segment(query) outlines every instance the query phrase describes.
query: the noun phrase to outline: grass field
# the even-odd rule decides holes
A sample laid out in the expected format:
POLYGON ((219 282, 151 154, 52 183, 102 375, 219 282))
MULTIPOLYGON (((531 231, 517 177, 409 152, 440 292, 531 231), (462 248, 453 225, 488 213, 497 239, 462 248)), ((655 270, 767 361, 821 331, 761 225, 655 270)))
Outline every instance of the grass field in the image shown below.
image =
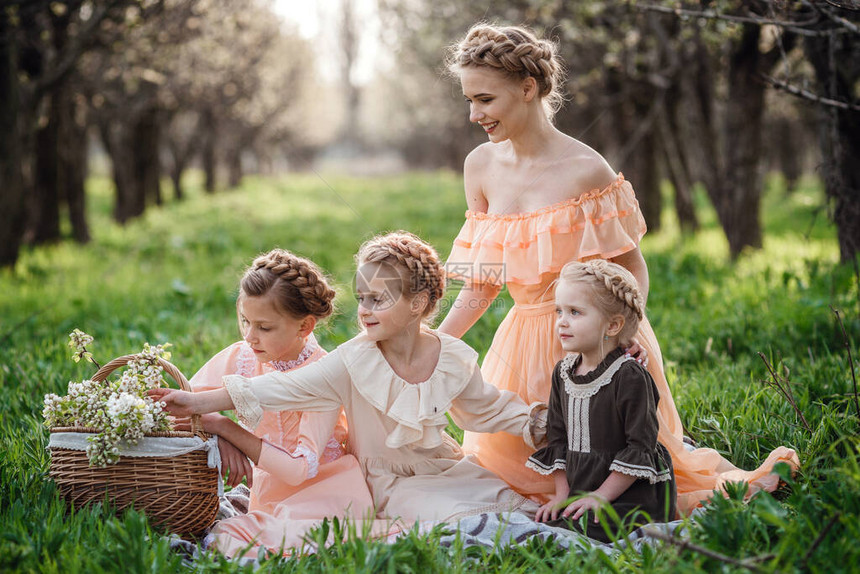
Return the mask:
MULTIPOLYGON (((691 527, 692 543, 743 563, 734 565, 694 550, 665 547, 639 554, 568 553, 549 543, 491 551, 440 546, 438 531, 426 536, 411 535, 389 546, 353 537, 314 556, 265 562, 264 570, 292 572, 342 571, 369 572, 609 570, 616 571, 857 571, 860 567, 860 421, 846 343, 831 307, 841 311, 855 361, 860 330, 858 290, 852 267, 839 265, 835 233, 822 208, 822 191, 813 179, 788 196, 777 177, 770 178, 764 205, 765 247, 730 263, 726 242, 702 193, 697 198, 704 229, 695 236, 681 236, 668 210, 663 231, 646 236, 642 246, 652 276, 648 312, 661 345, 674 398, 688 433, 702 445, 715 448, 740 467, 754 467, 778 444, 796 448, 803 463, 799 473, 774 495, 760 495, 749 504, 721 498, 691 527), (780 393, 762 381, 770 379, 759 352, 785 377, 808 426, 780 393)), ((99 508, 69 513, 48 479, 47 430, 41 425, 41 398, 48 392, 64 393, 67 381, 91 375, 91 365, 71 363, 66 335, 77 327, 95 336, 94 355, 103 361, 139 349, 144 342, 174 344, 172 361, 190 376, 213 354, 237 338, 234 305, 237 281, 245 265, 259 252, 278 245, 310 257, 331 273, 339 287, 338 314, 319 329, 320 343, 330 349, 356 333, 355 306, 351 291, 352 255, 363 240, 380 231, 406 228, 434 243, 445 256, 463 220, 462 181, 454 174, 439 171, 369 179, 304 175, 270 179, 247 178, 241 188, 207 197, 192 180, 188 200, 152 210, 124 228, 110 222, 110 184, 99 177, 88 182, 94 241, 85 247, 67 243, 25 251, 16 270, 0 272, 0 571, 81 572, 185 572, 162 538, 152 536, 144 516, 131 512, 117 519, 99 508)), ((511 301, 505 294, 464 339, 483 354, 511 301)), ((196 571, 239 571, 238 567, 214 555, 198 563, 196 571)))

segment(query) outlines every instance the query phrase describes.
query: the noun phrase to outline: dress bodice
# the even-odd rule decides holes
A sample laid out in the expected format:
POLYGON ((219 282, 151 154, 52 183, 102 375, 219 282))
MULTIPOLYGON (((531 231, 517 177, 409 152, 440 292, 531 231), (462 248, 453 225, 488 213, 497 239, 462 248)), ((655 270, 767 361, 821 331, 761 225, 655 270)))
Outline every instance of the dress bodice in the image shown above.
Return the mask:
POLYGON ((466 220, 456 239, 446 265, 449 277, 469 283, 488 283, 507 286, 515 302, 520 305, 531 305, 553 300, 552 284, 562 267, 569 261, 599 258, 609 259, 635 249, 647 228, 631 185, 620 173, 614 182, 602 190, 592 190, 577 197, 527 213, 497 214, 467 211, 466 220))

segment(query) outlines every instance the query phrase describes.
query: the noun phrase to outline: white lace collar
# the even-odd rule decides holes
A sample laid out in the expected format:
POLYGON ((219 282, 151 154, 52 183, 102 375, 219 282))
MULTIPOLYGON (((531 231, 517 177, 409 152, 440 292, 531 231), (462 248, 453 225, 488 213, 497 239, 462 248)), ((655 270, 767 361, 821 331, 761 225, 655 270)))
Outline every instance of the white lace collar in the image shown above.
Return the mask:
POLYGON ((320 348, 314 337, 311 334, 308 338, 304 347, 296 359, 287 361, 271 361, 267 363, 269 365, 277 371, 283 372, 291 370, 301 365, 315 353, 320 348))
MULTIPOLYGON (((568 354, 562 361, 559 369, 561 378, 564 382, 565 390, 571 397, 578 398, 587 398, 593 396, 604 386, 611 382, 612 378, 624 363, 634 359, 623 354, 606 367, 604 371, 595 377, 593 381, 580 383, 574 382, 574 378, 579 379, 583 379, 588 378, 589 374, 580 377, 576 376, 572 377, 571 374, 579 359, 579 355, 573 354, 568 354)), ((604 365, 605 361, 595 370, 599 370, 604 365)))

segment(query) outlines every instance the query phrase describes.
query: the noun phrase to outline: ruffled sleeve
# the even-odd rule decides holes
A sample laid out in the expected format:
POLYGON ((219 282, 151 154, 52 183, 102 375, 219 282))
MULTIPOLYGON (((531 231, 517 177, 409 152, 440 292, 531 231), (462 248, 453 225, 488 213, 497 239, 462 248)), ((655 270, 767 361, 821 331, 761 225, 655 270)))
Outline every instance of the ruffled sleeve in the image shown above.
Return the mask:
POLYGON ((286 372, 274 371, 251 379, 237 375, 230 375, 223 377, 223 382, 236 408, 237 416, 243 424, 252 429, 259 424, 263 411, 279 411, 283 410, 304 411, 326 411, 340 408, 349 383, 349 374, 337 350, 328 355, 302 368, 286 372))
MULTIPOLYGON (((546 407, 543 403, 537 402, 531 405, 526 404, 517 394, 509 391, 501 391, 496 387, 484 381, 479 368, 473 368, 467 384, 459 394, 451 400, 450 414, 454 422, 462 429, 475 432, 505 432, 523 437, 524 441, 531 446, 541 442, 545 434, 545 424, 543 416, 546 407)), ((457 338, 449 344, 469 347, 457 338)), ((476 366, 477 355, 472 358, 476 366)))
POLYGON ((531 455, 525 464, 529 468, 542 475, 548 475, 557 470, 566 470, 567 445, 565 415, 562 408, 563 403, 562 398, 564 386, 559 376, 559 367, 558 363, 553 372, 551 390, 548 407, 546 433, 546 439, 547 445, 531 455))
POLYGON ((616 402, 624 426, 627 446, 616 454, 610 465, 610 470, 634 477, 648 480, 652 484, 672 480, 672 469, 662 459, 657 447, 658 424, 656 410, 658 397, 655 385, 646 369, 633 361, 627 361, 616 374, 616 402))
POLYGON ((501 286, 506 283, 529 285, 541 283, 541 275, 545 273, 557 273, 565 263, 575 259, 613 258, 636 248, 646 231, 646 226, 631 184, 619 173, 617 180, 602 190, 588 192, 576 198, 529 213, 502 215, 468 211, 465 222, 454 242, 446 267, 449 278, 472 283, 489 283, 501 286))

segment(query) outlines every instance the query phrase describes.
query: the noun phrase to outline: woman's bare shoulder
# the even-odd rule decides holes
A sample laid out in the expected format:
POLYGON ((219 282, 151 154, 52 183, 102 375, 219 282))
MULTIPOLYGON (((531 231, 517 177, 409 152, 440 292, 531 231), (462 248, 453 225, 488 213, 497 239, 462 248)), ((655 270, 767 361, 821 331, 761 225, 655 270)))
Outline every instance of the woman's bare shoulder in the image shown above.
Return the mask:
POLYGON ((493 155, 494 151, 491 143, 487 142, 478 146, 471 151, 466 158, 464 164, 464 187, 468 208, 473 211, 487 212, 488 202, 484 193, 484 176, 493 160, 493 155))
POLYGON ((559 155, 566 180, 569 182, 574 197, 591 191, 604 189, 616 180, 617 174, 611 167, 605 158, 591 147, 581 141, 569 138, 566 147, 567 152, 559 155))

